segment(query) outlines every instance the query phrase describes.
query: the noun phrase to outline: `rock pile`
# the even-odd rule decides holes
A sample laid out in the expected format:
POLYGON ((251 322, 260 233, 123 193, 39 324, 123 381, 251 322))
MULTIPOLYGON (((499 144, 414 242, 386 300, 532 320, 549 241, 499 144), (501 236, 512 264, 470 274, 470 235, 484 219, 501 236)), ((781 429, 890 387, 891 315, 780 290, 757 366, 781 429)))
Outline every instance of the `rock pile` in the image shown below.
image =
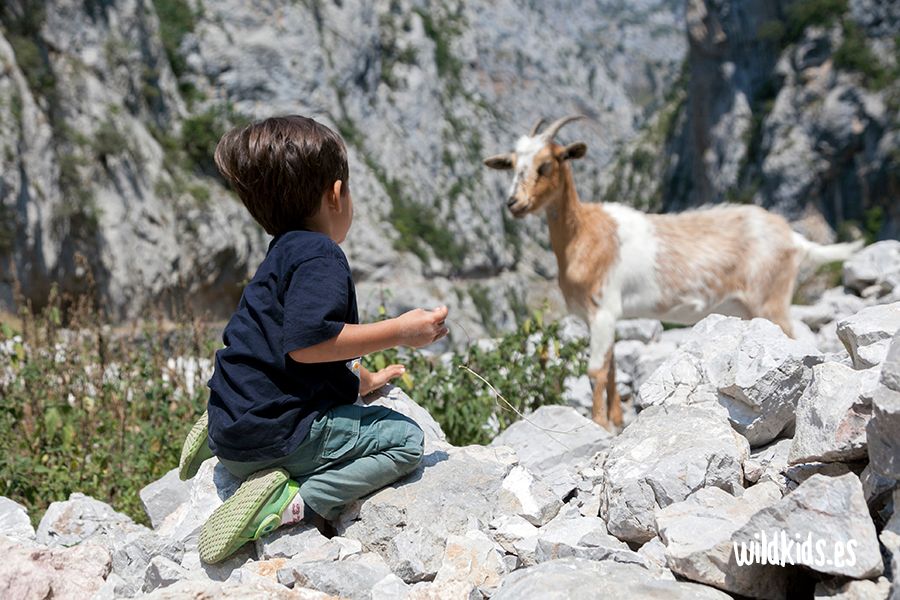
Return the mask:
MULTIPOLYGON (((453 447, 430 415, 396 388, 386 387, 375 401, 415 418, 426 432, 426 456, 412 475, 349 506, 326 535, 308 524, 282 529, 217 566, 200 562, 196 538, 203 521, 240 483, 212 458, 192 480, 182 483, 171 472, 140 492, 153 528, 142 527, 103 503, 77 493, 50 506, 35 532, 23 507, 0 498, 0 598, 212 598, 511 599, 557 597, 785 598, 811 595, 848 598, 900 598, 900 349, 900 302, 877 304, 894 292, 858 296, 842 291, 850 299, 832 305, 862 304, 855 313, 815 319, 819 331, 832 321, 843 350, 824 349, 825 338, 790 339, 767 321, 710 316, 689 330, 672 332, 641 324, 620 328, 620 364, 637 386, 627 427, 618 435, 610 434, 569 406, 545 406, 508 428, 488 446, 453 447), (655 363, 657 368, 643 376, 641 369, 655 363)), ((879 277, 847 274, 848 282, 863 281, 867 291, 879 277)))

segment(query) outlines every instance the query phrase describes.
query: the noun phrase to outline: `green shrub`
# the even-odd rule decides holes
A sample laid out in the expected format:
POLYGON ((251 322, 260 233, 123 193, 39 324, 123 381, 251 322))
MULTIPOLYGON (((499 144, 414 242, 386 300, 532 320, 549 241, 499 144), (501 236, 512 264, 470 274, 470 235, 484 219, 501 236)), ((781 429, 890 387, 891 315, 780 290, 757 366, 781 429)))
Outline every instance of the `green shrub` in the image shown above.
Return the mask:
POLYGON ((187 394, 188 382, 182 374, 169 372, 165 361, 177 355, 205 355, 209 352, 196 329, 168 335, 156 323, 148 322, 132 337, 113 338, 100 324, 103 318, 91 310, 89 301, 65 299, 53 293, 46 309, 37 314, 23 311, 20 332, 7 325, 0 327, 0 371, 15 374, 5 382, 0 380, 0 493, 26 505, 35 522, 50 502, 66 499, 71 492, 80 491, 107 502, 146 524, 137 491, 177 465, 182 435, 205 407, 205 389, 198 373, 190 383, 194 392, 187 394), (64 314, 71 329, 61 329, 64 314))
MULTIPOLYGON (((150 319, 136 324, 130 332, 113 334, 87 298, 62 298, 54 292, 43 311, 21 311, 18 324, 0 321, 0 494, 25 505, 36 524, 49 504, 78 491, 104 501, 142 523, 147 522, 137 493, 177 464, 184 435, 206 407, 208 373, 172 365, 176 357, 212 359, 219 335, 188 314, 178 320, 174 327, 150 319)), ((564 378, 584 373, 583 343, 559 345, 556 324, 545 324, 537 312, 490 349, 471 346, 448 364, 421 352, 392 350, 367 356, 366 364, 374 370, 401 359, 409 368, 400 385, 435 417, 454 444, 485 443, 519 417, 494 396, 489 387, 459 365, 466 365, 489 381, 521 413, 543 405, 562 403, 564 378)))
MULTIPOLYGON (((438 421, 450 442, 456 445, 486 444, 500 431, 519 419, 518 415, 493 393, 489 386, 462 367, 466 366, 489 382, 518 412, 527 413, 543 405, 564 403, 564 381, 566 377, 581 375, 587 370, 583 358, 584 342, 561 344, 558 340, 558 324, 545 324, 539 311, 523 321, 515 331, 499 339, 493 349, 481 348, 471 343, 465 351, 454 356, 448 365, 439 358, 418 352, 399 352, 395 350, 368 355, 365 360, 367 367, 376 370, 395 362, 401 362, 407 366, 407 374, 398 384, 438 421)), ((451 318, 449 327, 455 327, 451 318)))
POLYGON ((194 31, 196 20, 196 15, 186 0, 152 0, 160 23, 160 36, 165 51, 176 77, 180 77, 186 70, 186 62, 179 52, 179 48, 184 35, 194 31))
POLYGON ((833 58, 835 66, 841 70, 861 72, 868 87, 878 90, 883 89, 895 81, 900 73, 894 72, 882 65, 878 58, 867 45, 865 33, 856 23, 848 20, 844 26, 844 38, 841 45, 834 54, 833 58))
POLYGON ((91 146, 95 155, 102 160, 108 157, 119 155, 130 151, 129 143, 125 136, 120 132, 112 120, 106 119, 98 128, 95 133, 91 146))
POLYGON ((209 108, 205 111, 187 118, 183 121, 180 137, 180 146, 189 161, 188 167, 210 175, 218 175, 213 158, 216 146, 224 133, 231 127, 246 123, 249 119, 238 113, 229 105, 220 105, 209 108))
POLYGON ((826 26, 832 23, 847 11, 847 0, 797 0, 788 6, 786 13, 785 31, 782 43, 786 44, 795 42, 800 38, 807 27, 812 26, 826 26))

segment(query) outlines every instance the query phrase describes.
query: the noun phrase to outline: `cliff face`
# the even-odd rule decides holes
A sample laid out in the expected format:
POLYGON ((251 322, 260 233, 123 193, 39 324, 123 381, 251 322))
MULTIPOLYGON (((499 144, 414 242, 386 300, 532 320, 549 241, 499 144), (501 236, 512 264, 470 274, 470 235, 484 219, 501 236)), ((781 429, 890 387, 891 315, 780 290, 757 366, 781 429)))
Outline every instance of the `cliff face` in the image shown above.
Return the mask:
POLYGON ((658 210, 678 210, 697 205, 727 201, 756 203, 783 213, 814 238, 827 239, 848 226, 861 228, 870 237, 897 237, 900 232, 900 158, 898 154, 900 94, 897 36, 900 31, 900 7, 894 2, 871 0, 801 0, 746 3, 705 0, 687 2, 688 66, 682 85, 671 92, 666 110, 620 156, 605 193, 658 210))
POLYGON ((343 1, 337 2, 140 0, 104 2, 14 0, 2 8, 0 104, 0 210, 3 214, 0 238, 0 301, 9 308, 17 284, 25 297, 40 305, 54 280, 71 290, 87 286, 86 267, 93 271, 100 299, 114 317, 132 317, 163 300, 183 298, 220 316, 233 309, 241 285, 265 252, 266 238, 217 179, 209 157, 219 134, 232 123, 290 111, 313 116, 337 128, 349 143, 354 196, 359 209, 346 247, 358 281, 364 311, 385 302, 391 312, 424 302, 444 301, 470 317, 466 323, 504 327, 521 307, 553 293, 555 265, 540 221, 512 222, 501 209, 508 178, 483 169, 480 158, 507 148, 539 118, 580 111, 594 120, 562 134, 587 141, 591 158, 579 165, 578 181, 585 198, 599 192, 599 172, 617 145, 629 139, 663 99, 681 67, 685 49, 680 3, 670 0, 576 2, 561 0, 524 7, 512 2, 343 1))

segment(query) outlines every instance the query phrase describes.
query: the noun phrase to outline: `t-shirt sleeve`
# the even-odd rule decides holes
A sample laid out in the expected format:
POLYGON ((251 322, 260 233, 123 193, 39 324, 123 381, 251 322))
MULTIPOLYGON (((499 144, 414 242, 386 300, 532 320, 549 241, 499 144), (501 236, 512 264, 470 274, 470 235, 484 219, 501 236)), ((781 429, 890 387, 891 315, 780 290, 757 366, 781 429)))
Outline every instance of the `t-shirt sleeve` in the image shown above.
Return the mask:
POLYGON ((287 354, 294 350, 312 346, 337 336, 344 326, 348 312, 350 293, 350 275, 343 263, 337 257, 316 257, 300 263, 294 271, 284 295, 283 353, 287 354))

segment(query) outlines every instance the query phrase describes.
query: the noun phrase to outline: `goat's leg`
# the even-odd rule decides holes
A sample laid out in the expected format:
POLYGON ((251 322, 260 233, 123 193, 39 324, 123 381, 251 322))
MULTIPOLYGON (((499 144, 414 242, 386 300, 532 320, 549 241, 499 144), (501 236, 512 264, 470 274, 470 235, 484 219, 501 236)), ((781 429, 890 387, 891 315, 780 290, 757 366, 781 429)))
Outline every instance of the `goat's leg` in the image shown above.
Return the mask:
POLYGON ((614 316, 606 311, 597 311, 590 320, 590 356, 588 366, 588 373, 593 385, 593 395, 592 416, 593 420, 605 428, 609 428, 609 405, 608 400, 613 397, 608 393, 610 380, 615 389, 614 367, 612 363, 612 349, 614 340, 615 322, 614 316))
POLYGON ((755 316, 760 316, 770 320, 782 328, 787 336, 794 338, 793 325, 790 318, 790 307, 792 300, 796 281, 797 271, 796 266, 792 269, 786 267, 781 269, 773 269, 774 271, 768 294, 762 300, 760 308, 755 316))
POLYGON ((607 407, 609 418, 614 426, 621 427, 623 423, 623 418, 621 401, 616 384, 616 370, 613 347, 611 347, 607 354, 605 362, 608 366, 606 386, 607 407))

